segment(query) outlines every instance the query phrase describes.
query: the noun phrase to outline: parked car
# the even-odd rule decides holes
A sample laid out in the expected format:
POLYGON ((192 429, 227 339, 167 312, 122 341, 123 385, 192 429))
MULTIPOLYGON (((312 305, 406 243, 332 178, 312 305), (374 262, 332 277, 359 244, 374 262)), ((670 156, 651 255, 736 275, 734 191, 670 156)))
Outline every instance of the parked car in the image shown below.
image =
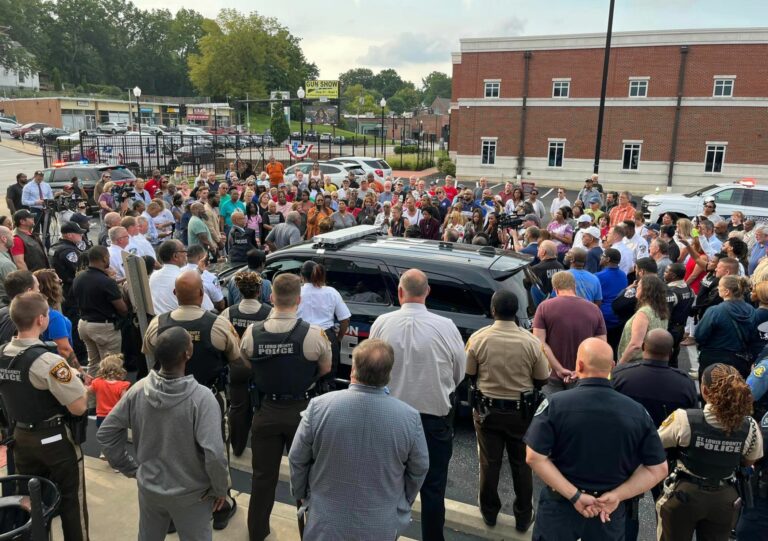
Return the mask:
POLYGON ((190 126, 186 126, 182 131, 182 135, 190 135, 208 137, 212 137, 212 134, 202 128, 198 127, 190 126))
POLYGON ((321 133, 319 137, 319 142, 322 143, 330 143, 332 138, 331 139, 331 134, 327 133, 321 133))
POLYGON ((11 130, 21 126, 15 121, 11 119, 3 117, 0 117, 0 132, 5 132, 10 133, 11 130))
POLYGON ((743 212, 746 218, 755 220, 759 222, 768 222, 768 186, 758 184, 752 179, 743 179, 738 182, 713 184, 685 194, 653 194, 644 196, 642 202, 642 209, 645 219, 653 223, 660 223, 663 215, 668 212, 673 213, 678 217, 693 218, 703 213, 704 202, 715 201, 717 214, 728 220, 735 209, 743 212))
POLYGON ((103 133, 107 133, 116 134, 120 133, 124 134, 128 132, 128 128, 127 123, 123 122, 112 121, 108 121, 98 125, 97 128, 98 132, 103 133))
POLYGON ((34 122, 36 123, 29 123, 13 128, 9 132, 12 138, 18 139, 22 138, 27 133, 31 131, 37 131, 44 127, 52 127, 45 123, 34 122))
POLYGON ((316 141, 318 140, 318 136, 317 132, 313 131, 306 131, 304 135, 304 140, 307 141, 316 141))
POLYGON ((123 165, 68 163, 61 162, 43 170, 43 181, 49 183, 54 192, 64 189, 64 185, 69 184, 74 176, 78 177, 80 184, 84 189, 89 199, 90 212, 97 212, 98 206, 93 199, 93 190, 96 183, 104 172, 109 172, 113 182, 119 185, 126 184, 132 184, 136 178, 132 171, 123 165))
POLYGON ((197 164, 205 162, 212 162, 215 158, 225 156, 220 152, 215 152, 213 146, 209 146, 195 143, 178 148, 173 155, 182 163, 192 163, 197 164))
POLYGON ((365 171, 366 175, 370 173, 374 173, 374 179, 383 182, 387 176, 392 175, 392 168, 385 160, 377 158, 367 157, 359 157, 352 156, 348 157, 340 157, 332 160, 328 163, 337 163, 345 165, 357 165, 365 171))
POLYGON ((401 142, 401 146, 417 146, 418 142, 414 139, 403 139, 401 142))
MULTIPOLYGON (((361 168, 353 164, 346 165, 322 161, 323 162, 319 162, 321 174, 330 176, 329 177, 339 188, 342 184, 343 179, 347 178, 349 172, 353 172, 357 178, 363 178, 366 174, 361 168)), ((285 170, 285 180, 292 181, 295 179, 297 171, 302 171, 306 177, 311 172, 314 161, 305 161, 292 165, 285 170)))
MULTIPOLYGON (((341 385, 348 383, 353 349, 369 336, 371 325, 378 316, 399 309, 397 287, 401 273, 412 268, 420 268, 428 277, 430 292, 425 305, 430 311, 449 318, 455 323, 465 341, 477 330, 493 323, 490 307, 492 294, 498 290, 509 290, 517 296, 519 303, 517 318, 521 327, 530 328, 529 297, 523 280, 531 276, 529 256, 487 247, 413 239, 378 236, 375 226, 357 226, 317 236, 311 240, 269 253, 262 276, 271 280, 284 273, 298 274, 305 261, 312 260, 325 266, 327 285, 336 288, 351 312, 349 329, 341 342, 341 363, 336 377, 341 385)), ((220 280, 225 283, 238 271, 239 266, 219 273, 220 280)), ((466 402, 466 386, 457 391, 456 405, 466 402)))
POLYGON ((333 143, 339 145, 344 144, 346 140, 345 136, 338 135, 334 137, 333 138, 333 143))

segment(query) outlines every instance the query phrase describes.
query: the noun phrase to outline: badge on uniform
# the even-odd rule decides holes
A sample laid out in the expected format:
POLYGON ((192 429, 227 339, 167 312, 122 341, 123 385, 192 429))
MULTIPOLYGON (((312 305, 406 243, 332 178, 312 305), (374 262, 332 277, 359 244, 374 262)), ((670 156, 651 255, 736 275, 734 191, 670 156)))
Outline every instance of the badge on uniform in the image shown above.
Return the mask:
POLYGON ((54 366, 50 371, 50 375, 54 377, 58 381, 62 383, 69 383, 72 378, 72 374, 69 367, 65 361, 61 361, 54 366))
POLYGON ((672 424, 674 420, 675 416, 675 412, 672 412, 661 424, 661 428, 665 428, 672 424))
POLYGON ((548 405, 548 399, 545 398, 540 404, 537 409, 534 415, 535 416, 537 416, 547 409, 548 405))
POLYGON ((79 257, 77 253, 73 251, 70 251, 66 256, 66 258, 69 262, 74 263, 78 263, 79 259, 79 257))
POLYGON ((765 371, 765 366, 762 365, 755 368, 753 373, 756 378, 760 378, 764 375, 765 371))

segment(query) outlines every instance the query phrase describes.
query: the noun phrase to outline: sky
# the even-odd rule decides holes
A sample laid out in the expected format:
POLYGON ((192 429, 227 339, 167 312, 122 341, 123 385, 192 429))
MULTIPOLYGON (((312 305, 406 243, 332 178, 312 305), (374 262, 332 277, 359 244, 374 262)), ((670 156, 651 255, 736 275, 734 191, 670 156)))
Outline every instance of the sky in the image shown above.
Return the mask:
MULTIPOLYGON (((392 67, 405 79, 420 85, 421 79, 433 70, 451 74, 451 52, 458 51, 460 38, 522 36, 606 32, 609 0, 344 0, 294 0, 286 1, 228 0, 164 0, 161 6, 174 12, 182 7, 195 10, 213 19, 221 8, 230 8, 275 17, 301 40, 302 49, 308 60, 317 64, 321 79, 336 79, 340 73, 352 68, 367 67, 375 72, 392 67)), ((613 32, 689 28, 716 28, 749 27, 768 24, 768 0, 616 0, 613 32)), ((159 8, 157 0, 132 0, 141 9, 159 8)))

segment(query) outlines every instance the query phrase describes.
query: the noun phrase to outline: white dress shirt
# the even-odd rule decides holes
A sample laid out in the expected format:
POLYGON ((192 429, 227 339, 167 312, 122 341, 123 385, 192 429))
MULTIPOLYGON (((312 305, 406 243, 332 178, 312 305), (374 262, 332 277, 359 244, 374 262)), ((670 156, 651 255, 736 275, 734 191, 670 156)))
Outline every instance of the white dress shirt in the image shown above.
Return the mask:
POLYGON ((118 280, 125 278, 125 273, 122 255, 123 252, 131 253, 126 249, 124 249, 114 244, 108 247, 108 251, 110 256, 110 266, 116 273, 115 279, 118 280))
POLYGON ((369 338, 383 339, 393 347, 396 361, 392 369, 389 387, 391 395, 410 405, 423 414, 446 416, 452 407, 449 396, 465 376, 466 358, 463 341, 455 324, 449 319, 429 312, 422 303, 404 303, 401 309, 379 316, 372 325, 369 338))
MULTIPOLYGON (((174 294, 175 286, 175 281, 183 269, 173 264, 166 264, 160 269, 153 272, 149 279, 149 283, 155 316, 174 310, 179 307, 178 300, 174 294)), ((213 304, 207 293, 205 292, 201 308, 209 311, 214 309, 213 304)))
POLYGON ((149 242, 144 235, 139 233, 133 236, 132 236, 130 241, 135 249, 135 254, 139 256, 143 256, 147 255, 157 259, 157 256, 153 247, 149 242))
POLYGON ((635 255, 633 249, 628 246, 624 241, 613 244, 611 247, 617 249, 621 255, 621 259, 619 263, 619 268, 627 274, 633 273, 635 262, 635 255))
POLYGON ((42 191, 42 200, 54 199, 54 194, 49 184, 45 182, 41 182, 38 189, 38 185, 33 179, 24 186, 22 193, 22 205, 26 206, 30 208, 42 209, 43 205, 36 203, 40 199, 40 191, 42 191))
MULTIPOLYGON (((205 269, 201 274, 205 293, 210 299, 214 303, 220 302, 224 297, 216 275, 205 269)), ((181 270, 185 271, 190 270, 195 270, 199 272, 199 266, 189 263, 181 270)))
POLYGON ((319 325, 324 331, 334 325, 334 317, 339 321, 347 319, 351 317, 351 313, 336 289, 328 286, 316 287, 310 283, 305 283, 301 289, 301 299, 298 311, 298 317, 311 324, 319 325))
POLYGON ((553 218, 556 212, 556 211, 565 206, 571 207, 571 202, 565 197, 561 199, 557 197, 555 197, 552 202, 550 206, 550 214, 553 218))

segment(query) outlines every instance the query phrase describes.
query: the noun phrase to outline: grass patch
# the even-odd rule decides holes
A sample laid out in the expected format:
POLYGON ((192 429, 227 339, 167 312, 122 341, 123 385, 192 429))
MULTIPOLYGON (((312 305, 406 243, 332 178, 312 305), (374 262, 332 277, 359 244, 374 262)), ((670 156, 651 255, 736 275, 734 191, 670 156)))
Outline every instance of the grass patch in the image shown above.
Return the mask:
MULTIPOLYGON (((263 133, 270 128, 271 120, 269 115, 251 113, 250 118, 250 125, 251 133, 263 133)), ((332 126, 320 125, 313 125, 306 123, 304 125, 304 132, 306 133, 312 129, 318 133, 334 133, 332 126)), ((355 133, 347 130, 341 129, 337 127, 334 134, 349 138, 355 136, 355 133)), ((301 128, 301 123, 297 120, 292 120, 289 124, 289 128, 291 132, 299 132, 301 128)), ((372 142, 372 135, 368 137, 372 142)), ((362 135, 357 136, 362 138, 362 135)))

